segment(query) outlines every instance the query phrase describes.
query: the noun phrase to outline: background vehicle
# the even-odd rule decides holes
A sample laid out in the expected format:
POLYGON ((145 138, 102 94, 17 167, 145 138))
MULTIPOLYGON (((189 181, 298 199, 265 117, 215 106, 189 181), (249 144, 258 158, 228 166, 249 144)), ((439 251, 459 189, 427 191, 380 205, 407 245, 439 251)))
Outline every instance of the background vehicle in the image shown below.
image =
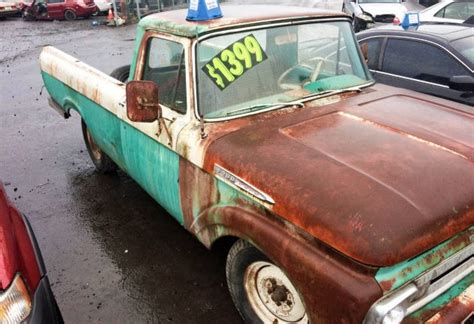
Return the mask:
POLYGON ((375 79, 379 82, 394 86, 410 89, 453 100, 473 106, 474 102, 474 36, 472 27, 461 25, 423 23, 417 27, 405 30, 400 26, 384 26, 361 32, 357 36, 360 46, 368 48, 368 65, 375 79), (471 79, 471 88, 461 87, 456 82, 469 82, 471 79))
POLYGON ((34 1, 25 5, 22 11, 22 15, 25 20, 74 20, 81 17, 86 19, 99 10, 98 9, 93 0, 32 0, 34 1))
POLYGON ((421 22, 433 22, 456 23, 462 23, 469 18, 474 15, 474 1, 470 0, 445 0, 434 5, 424 10, 419 13, 419 18, 421 22))
POLYGON ((94 0, 95 5, 99 8, 98 9, 99 13, 104 14, 105 14, 109 11, 108 10, 112 8, 112 0, 94 0))
POLYGON ((20 13, 20 9, 18 5, 16 3, 12 2, 0 1, 0 19, 8 17, 12 17, 16 16, 20 13))
MULTIPOLYGON (((51 46, 44 47, 40 57, 41 72, 53 108, 66 118, 72 108, 80 114, 84 138, 91 158, 98 171, 106 174, 120 166, 182 225, 208 248, 223 241, 233 243, 227 257, 226 274, 230 294, 243 319, 250 323, 362 322, 379 323, 388 319, 398 323, 405 318, 421 322, 441 313, 473 284, 474 224, 474 180, 473 147, 468 132, 474 125, 473 119, 459 111, 464 105, 403 89, 374 84, 358 48, 348 17, 344 14, 298 7, 266 6, 222 6, 224 18, 198 22, 186 20, 186 11, 170 11, 145 17, 139 23, 134 54, 130 67, 116 70, 113 78, 51 46), (455 293, 439 297, 455 285, 455 293), (434 123, 433 116, 450 122, 434 123), (129 70, 129 82, 123 84, 129 70)), ((471 303, 454 306, 454 313, 462 320, 471 312, 474 296, 471 303)))
POLYGON ((368 28, 373 27, 375 23, 392 23, 395 18, 397 18, 401 21, 408 9, 402 4, 402 0, 344 0, 342 11, 348 14, 353 18, 354 30, 356 32, 368 28))
POLYGON ((39 248, 28 220, 10 202, 7 197, 2 183, 0 182, 0 307, 0 323, 17 323, 25 321, 27 323, 49 323, 54 324, 63 322, 60 312, 52 292, 50 286, 39 248))

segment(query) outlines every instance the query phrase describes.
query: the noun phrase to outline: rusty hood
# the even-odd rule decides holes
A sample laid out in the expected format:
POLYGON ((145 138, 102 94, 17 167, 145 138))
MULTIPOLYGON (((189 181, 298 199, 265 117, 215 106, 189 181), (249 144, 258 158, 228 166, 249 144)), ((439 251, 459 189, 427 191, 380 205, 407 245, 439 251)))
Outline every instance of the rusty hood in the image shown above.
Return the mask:
POLYGON ((377 266, 389 266, 417 255, 456 234, 474 223, 474 115, 466 111, 453 109, 447 101, 432 102, 432 97, 422 95, 414 97, 412 92, 386 95, 387 86, 370 94, 361 95, 324 107, 311 107, 311 102, 304 108, 287 114, 279 112, 249 120, 247 125, 233 130, 213 141, 207 149, 205 168, 212 172, 216 163, 248 182, 274 199, 273 212, 340 252, 362 263, 377 266))

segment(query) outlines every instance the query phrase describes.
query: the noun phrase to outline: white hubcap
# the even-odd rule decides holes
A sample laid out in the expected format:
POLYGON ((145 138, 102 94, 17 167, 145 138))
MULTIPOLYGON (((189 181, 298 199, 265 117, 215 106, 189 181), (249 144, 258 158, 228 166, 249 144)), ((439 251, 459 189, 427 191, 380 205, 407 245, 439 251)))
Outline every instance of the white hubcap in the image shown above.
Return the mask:
POLYGON ((244 278, 245 289, 251 305, 255 312, 264 323, 308 323, 304 305, 295 288, 287 277, 280 268, 268 262, 259 261, 251 264, 246 270, 244 278))

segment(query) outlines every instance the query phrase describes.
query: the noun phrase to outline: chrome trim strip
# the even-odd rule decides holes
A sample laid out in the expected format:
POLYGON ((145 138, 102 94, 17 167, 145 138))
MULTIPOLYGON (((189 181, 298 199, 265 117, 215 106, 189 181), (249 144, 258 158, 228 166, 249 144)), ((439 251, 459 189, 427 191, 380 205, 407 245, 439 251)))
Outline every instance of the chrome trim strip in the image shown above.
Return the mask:
POLYGON ((394 77, 396 77, 409 80, 426 84, 440 87, 444 88, 449 89, 449 86, 444 85, 431 82, 422 80, 420 80, 404 76, 394 74, 382 71, 370 69, 371 72, 374 73, 378 73, 394 77))
POLYGON ((275 201, 268 195, 246 181, 235 175, 229 171, 215 163, 214 167, 214 171, 215 175, 227 183, 231 183, 233 185, 255 197, 263 201, 267 202, 271 204, 275 204, 275 201))

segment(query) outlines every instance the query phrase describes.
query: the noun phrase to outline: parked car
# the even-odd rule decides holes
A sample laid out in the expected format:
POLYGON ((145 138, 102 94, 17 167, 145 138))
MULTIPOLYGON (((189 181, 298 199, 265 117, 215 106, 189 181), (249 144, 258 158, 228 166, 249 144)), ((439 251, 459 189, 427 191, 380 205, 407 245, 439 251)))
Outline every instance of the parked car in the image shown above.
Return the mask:
POLYGON ((0 181, 0 323, 49 323, 54 324, 63 322, 60 311, 50 287, 49 281, 40 251, 28 219, 17 210, 7 197, 3 184, 0 181))
POLYGON ((456 23, 462 23, 472 16, 474 15, 474 0, 445 0, 434 5, 426 9, 422 10, 419 14, 419 18, 421 22, 433 22, 456 23))
POLYGON ((405 88, 453 100, 470 105, 474 105, 474 28, 464 25, 423 23, 416 27, 405 30, 400 26, 384 26, 361 32, 357 36, 360 46, 367 52, 369 69, 376 80, 389 85, 405 88), (457 83, 461 81, 471 83, 470 87, 460 87, 457 83))
POLYGON ((342 11, 350 15, 353 19, 353 27, 355 32, 372 27, 377 23, 393 23, 394 19, 401 21, 408 9, 403 5, 402 0, 343 0, 343 4, 342 11))
POLYGON ((12 2, 0 1, 0 19, 2 19, 8 17, 13 17, 17 16, 20 12, 20 8, 19 7, 16 3, 12 2))
POLYGON ((22 10, 22 17, 26 20, 74 20, 81 17, 86 19, 98 11, 98 7, 95 5, 94 0, 33 0, 31 3, 25 4, 22 10))
MULTIPOLYGON (((114 71, 114 78, 51 46, 44 47, 40 56, 41 74, 53 108, 66 118, 73 109, 80 115, 84 139, 93 163, 99 172, 106 173, 121 167, 206 247, 232 242, 226 265, 227 282, 232 300, 247 323, 398 323, 403 320, 419 323, 448 313, 460 321, 468 317, 474 304, 473 284, 474 250, 474 145, 472 141, 473 117, 460 111, 465 105, 404 89, 375 84, 364 62, 352 30, 350 17, 342 13, 297 7, 249 6, 222 6, 223 18, 206 21, 188 21, 185 9, 148 15, 139 22, 132 64, 114 71)), ((207 16, 220 16, 214 5, 207 16)), ((190 9, 190 19, 197 18, 190 9)))

